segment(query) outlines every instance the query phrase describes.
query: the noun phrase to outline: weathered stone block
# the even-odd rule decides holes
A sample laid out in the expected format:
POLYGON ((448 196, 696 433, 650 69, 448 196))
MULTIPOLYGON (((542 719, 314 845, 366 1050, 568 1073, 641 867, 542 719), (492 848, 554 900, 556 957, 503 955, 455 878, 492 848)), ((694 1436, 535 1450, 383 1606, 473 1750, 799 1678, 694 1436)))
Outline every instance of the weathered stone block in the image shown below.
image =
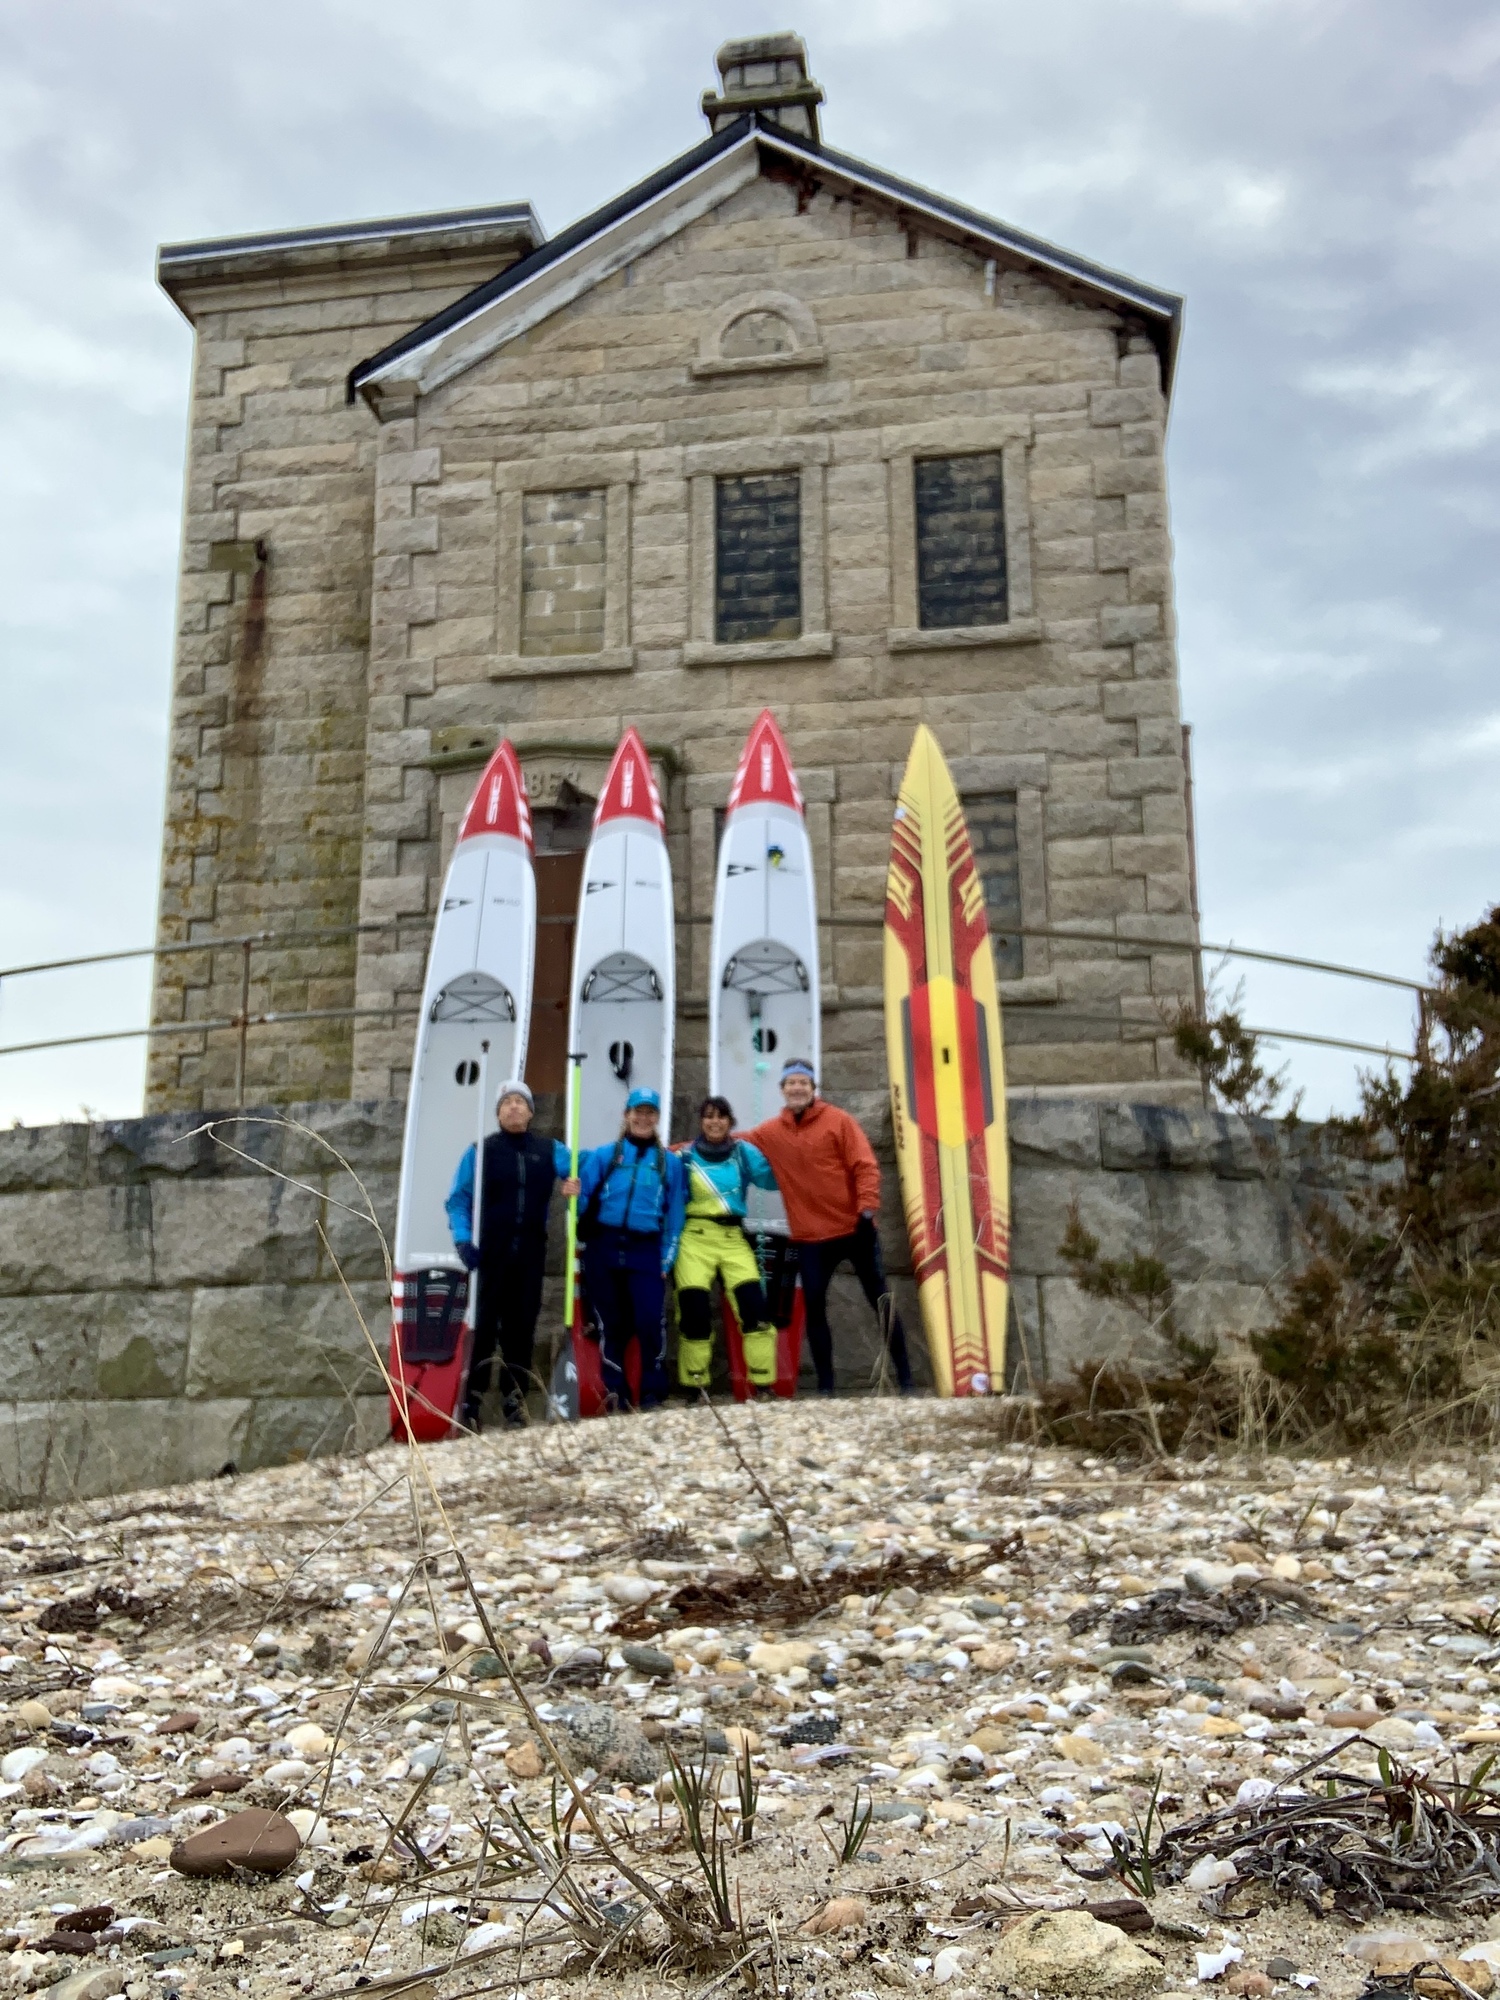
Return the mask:
POLYGON ((386 1441, 389 1435, 389 1399, 383 1394, 333 1398, 287 1397, 258 1400, 253 1406, 239 1468, 245 1470, 334 1454, 364 1452, 386 1441))
POLYGON ((268 1178, 158 1185, 151 1190, 155 1200, 154 1223, 155 1281, 163 1286, 250 1285, 312 1280, 318 1273, 317 1223, 323 1206, 318 1195, 276 1179, 268 1178))
POLYGON ((1106 1170, 1138 1172, 1207 1171, 1226 1179, 1255 1179, 1280 1172, 1274 1125, 1267 1121, 1251 1121, 1208 1110, 1193 1110, 1136 1102, 1101 1106, 1100 1119, 1102 1161, 1106 1170))
POLYGON ((0 1400, 169 1397, 182 1394, 186 1367, 189 1304, 185 1294, 135 1291, 66 1293, 0 1299, 0 1400))
POLYGON ((142 1403, 9 1403, 0 1405, 0 1499, 7 1505, 44 1501, 50 1504, 143 1488, 158 1488, 212 1476, 241 1460, 251 1412, 249 1400, 189 1404, 166 1399, 142 1403))
POLYGON ((135 1186, 0 1196, 0 1295, 126 1289, 154 1283, 152 1188, 135 1186))
POLYGON ((1084 1227, 1099 1240, 1103 1256, 1124 1256, 1150 1250, 1153 1222, 1145 1184, 1135 1176, 1115 1176, 1057 1169, 1037 1169, 1018 1177, 1013 1196, 1013 1266, 1020 1272, 1033 1275, 1065 1272, 1067 1268, 1059 1252, 1075 1202, 1084 1227))
POLYGON ((324 1225, 328 1255, 346 1280, 383 1278, 387 1268, 386 1258, 394 1238, 398 1174, 364 1172, 357 1178, 342 1173, 329 1178, 324 1225))
POLYGON ((79 1186, 84 1182, 87 1168, 90 1127, 82 1123, 41 1126, 17 1126, 0 1130, 0 1195, 79 1186))
POLYGON ((197 1290, 193 1295, 185 1393, 192 1399, 238 1394, 261 1396, 334 1396, 373 1393, 380 1383, 379 1370, 359 1318, 361 1312, 372 1337, 383 1347, 388 1336, 389 1298, 383 1285, 352 1286, 358 1313, 338 1284, 269 1286, 249 1285, 197 1290))
POLYGON ((1269 1284, 1295 1266, 1297 1251, 1288 1204, 1262 1181, 1230 1182, 1206 1174, 1153 1176, 1148 1186, 1152 1221, 1145 1240, 1174 1272, 1190 1278, 1227 1278, 1250 1284, 1269 1284))
MULTIPOLYGON (((1092 1169, 1100 1164, 1100 1123, 1102 1107, 1084 1100, 1063 1100, 1042 1098, 1020 1091, 1007 1092, 1007 1128, 1014 1172, 1044 1164, 1092 1169)), ((1021 1182, 1012 1189, 1015 1200, 1020 1200, 1021 1182)))
POLYGON ((1118 646, 1156 638, 1161 630, 1160 606, 1154 604, 1140 605, 1104 605, 1099 612, 1101 638, 1105 646, 1118 646))

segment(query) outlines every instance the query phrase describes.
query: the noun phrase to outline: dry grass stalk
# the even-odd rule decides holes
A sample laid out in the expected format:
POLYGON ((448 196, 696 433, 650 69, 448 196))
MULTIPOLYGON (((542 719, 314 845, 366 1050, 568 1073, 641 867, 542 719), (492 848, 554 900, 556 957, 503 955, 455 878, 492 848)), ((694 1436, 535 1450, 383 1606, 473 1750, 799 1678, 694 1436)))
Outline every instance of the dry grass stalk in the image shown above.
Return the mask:
MULTIPOLYGON (((339 1746, 349 1737, 357 1710, 372 1694, 369 1677, 413 1594, 423 1593, 440 1643, 443 1627, 430 1586, 440 1567, 452 1563, 512 1700, 550 1759, 570 1803, 560 1820, 555 1809, 551 1844, 530 1825, 515 1802, 498 1803, 483 1825, 477 1861, 435 1869, 409 1827, 441 1763, 441 1753, 413 1786, 388 1829, 377 1863, 400 1850, 419 1868, 424 1900, 439 1880, 462 1874, 469 1882, 471 1907, 487 1889, 511 1884, 522 1874, 540 1877, 543 1885, 520 1927, 520 1936, 464 1955, 461 1938, 446 1963, 410 1975, 410 1983, 468 1974, 488 1960, 515 1955, 517 1968, 502 1984, 518 1984, 528 1952, 585 1953, 591 1972, 631 1951, 658 1963, 702 1968, 722 1962, 727 1934, 751 1946, 730 1969, 747 1965, 768 1943, 764 1935, 754 1944, 741 1912, 730 1910, 725 1838, 711 1837, 706 1844, 712 1923, 693 1916, 681 1881, 653 1882, 605 1827, 566 1755, 540 1713, 484 1603, 429 1465, 408 1424, 406 1485, 417 1552, 353 1681, 332 1733, 316 1810, 320 1817, 327 1802, 339 1746), (600 1904, 576 1870, 575 1822, 587 1828, 593 1860, 605 1862, 641 1899, 623 1918, 600 1904), (647 1951, 640 1936, 646 1915, 656 1918, 666 1944, 647 1951), (556 1927, 534 1935, 536 1916, 545 1908, 556 1927)), ((453 1700, 461 1737, 466 1732, 465 1712, 497 1713, 503 1703, 450 1683, 468 1654, 451 1657, 411 1698, 453 1700)), ((375 1230, 388 1276, 393 1266, 368 1190, 349 1161, 326 1139, 291 1120, 257 1119, 317 1141, 349 1176, 364 1205, 336 1204, 375 1230)), ((383 1348, 365 1319, 331 1241, 319 1224, 320 1238, 387 1391, 406 1410, 403 1386, 392 1379, 383 1348)), ((744 1472, 771 1509, 796 1564, 786 1518, 719 1418, 744 1472)), ((210 1120, 201 1129, 242 1159, 292 1186, 307 1185, 235 1147, 210 1120)), ((402 1481, 386 1483, 312 1553, 324 1551, 402 1481)), ((372 1903, 374 1881, 367 1885, 364 1908, 377 1914, 364 1962, 398 1901, 372 1903)), ((284 1603, 309 1555, 284 1579, 256 1629, 261 1629, 284 1603)), ((315 1901, 306 1897, 314 1920, 323 1921, 315 1901)), ((578 1466, 569 1462, 558 1471, 576 1475, 578 1466)), ((468 1985, 466 1995, 496 1990, 468 1985)), ((354 1990, 339 1987, 320 2000, 354 1990)))

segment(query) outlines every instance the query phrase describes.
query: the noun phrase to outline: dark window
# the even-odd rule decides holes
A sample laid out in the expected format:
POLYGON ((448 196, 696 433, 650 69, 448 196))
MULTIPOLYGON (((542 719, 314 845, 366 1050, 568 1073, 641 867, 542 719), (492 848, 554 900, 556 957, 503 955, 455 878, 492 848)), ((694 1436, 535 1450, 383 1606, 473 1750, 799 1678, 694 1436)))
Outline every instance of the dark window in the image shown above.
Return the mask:
POLYGON ((1017 931, 1022 921, 1017 824, 1017 800, 1014 791, 966 795, 963 804, 991 931, 997 979, 1019 979, 1023 973, 1023 942, 1017 931))
POLYGON ((721 644, 797 637, 801 635, 800 473, 785 473, 716 479, 715 638, 721 644))
POLYGON ((1008 620, 1001 453, 994 452, 944 458, 920 459, 915 462, 915 502, 920 626, 925 629, 1003 624, 1008 620))

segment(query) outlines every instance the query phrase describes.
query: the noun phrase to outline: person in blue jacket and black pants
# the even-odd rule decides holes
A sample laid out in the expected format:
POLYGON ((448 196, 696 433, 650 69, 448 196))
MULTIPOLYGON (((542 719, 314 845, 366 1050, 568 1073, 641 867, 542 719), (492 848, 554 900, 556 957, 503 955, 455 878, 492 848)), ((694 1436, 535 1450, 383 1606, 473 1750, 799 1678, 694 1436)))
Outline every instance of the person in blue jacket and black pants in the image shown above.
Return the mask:
POLYGON ((526 1422, 525 1397, 531 1376, 535 1329, 542 1299, 549 1207, 555 1184, 565 1194, 574 1193, 568 1148, 530 1131, 534 1108, 532 1093, 524 1082, 511 1079, 502 1084, 495 1109, 499 1129, 485 1140, 480 1218, 476 1230, 474 1212, 476 1148, 471 1145, 461 1158, 445 1205, 455 1246, 467 1269, 479 1272, 478 1317, 461 1421, 472 1431, 480 1428, 480 1406, 498 1344, 501 1360, 499 1384, 505 1425, 516 1428, 526 1422))
POLYGON ((640 1363, 640 1406, 658 1407, 667 1398, 665 1280, 675 1261, 686 1209, 687 1175, 680 1157, 663 1147, 658 1131, 661 1099, 654 1090, 635 1088, 629 1093, 621 1139, 586 1153, 579 1162, 579 1228, 583 1243, 583 1280, 586 1311, 601 1349, 602 1381, 611 1409, 626 1409, 634 1406, 624 1366, 632 1338, 638 1343, 640 1363))

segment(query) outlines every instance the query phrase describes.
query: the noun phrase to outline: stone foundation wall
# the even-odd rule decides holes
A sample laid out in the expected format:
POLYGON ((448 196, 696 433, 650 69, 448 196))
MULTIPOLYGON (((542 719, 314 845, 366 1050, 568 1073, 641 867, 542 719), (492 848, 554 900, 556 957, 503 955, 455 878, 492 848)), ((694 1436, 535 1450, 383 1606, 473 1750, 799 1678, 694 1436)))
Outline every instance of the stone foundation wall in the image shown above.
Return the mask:
MULTIPOLYGON (((387 1101, 293 1106, 228 1116, 213 1138, 199 1113, 0 1132, 0 1504, 152 1486, 377 1443, 386 1433, 386 1396, 360 1317, 382 1351, 389 1325, 383 1248, 371 1211, 388 1237, 393 1227, 403 1105, 387 1101)), ((1079 1294, 1058 1253, 1072 1202, 1109 1254, 1152 1249, 1177 1275, 1187 1325, 1232 1336, 1265 1318, 1269 1290, 1298 1258, 1297 1212, 1328 1179, 1315 1129, 1292 1139, 1277 1128, 1159 1104, 1011 1094, 1016 1325, 1011 1382, 1019 1388, 1141 1334, 1138 1326, 1079 1294)), ((847 1099, 880 1144, 887 1166, 883 1235, 921 1380, 929 1380, 894 1183, 883 1093, 847 1099)), ((854 1393, 879 1385, 880 1359, 873 1320, 848 1273, 836 1279, 831 1308, 841 1388, 854 1393)), ((560 1317, 555 1245, 538 1362, 560 1317)), ((550 1128, 556 1107, 542 1100, 538 1122, 550 1128)))

